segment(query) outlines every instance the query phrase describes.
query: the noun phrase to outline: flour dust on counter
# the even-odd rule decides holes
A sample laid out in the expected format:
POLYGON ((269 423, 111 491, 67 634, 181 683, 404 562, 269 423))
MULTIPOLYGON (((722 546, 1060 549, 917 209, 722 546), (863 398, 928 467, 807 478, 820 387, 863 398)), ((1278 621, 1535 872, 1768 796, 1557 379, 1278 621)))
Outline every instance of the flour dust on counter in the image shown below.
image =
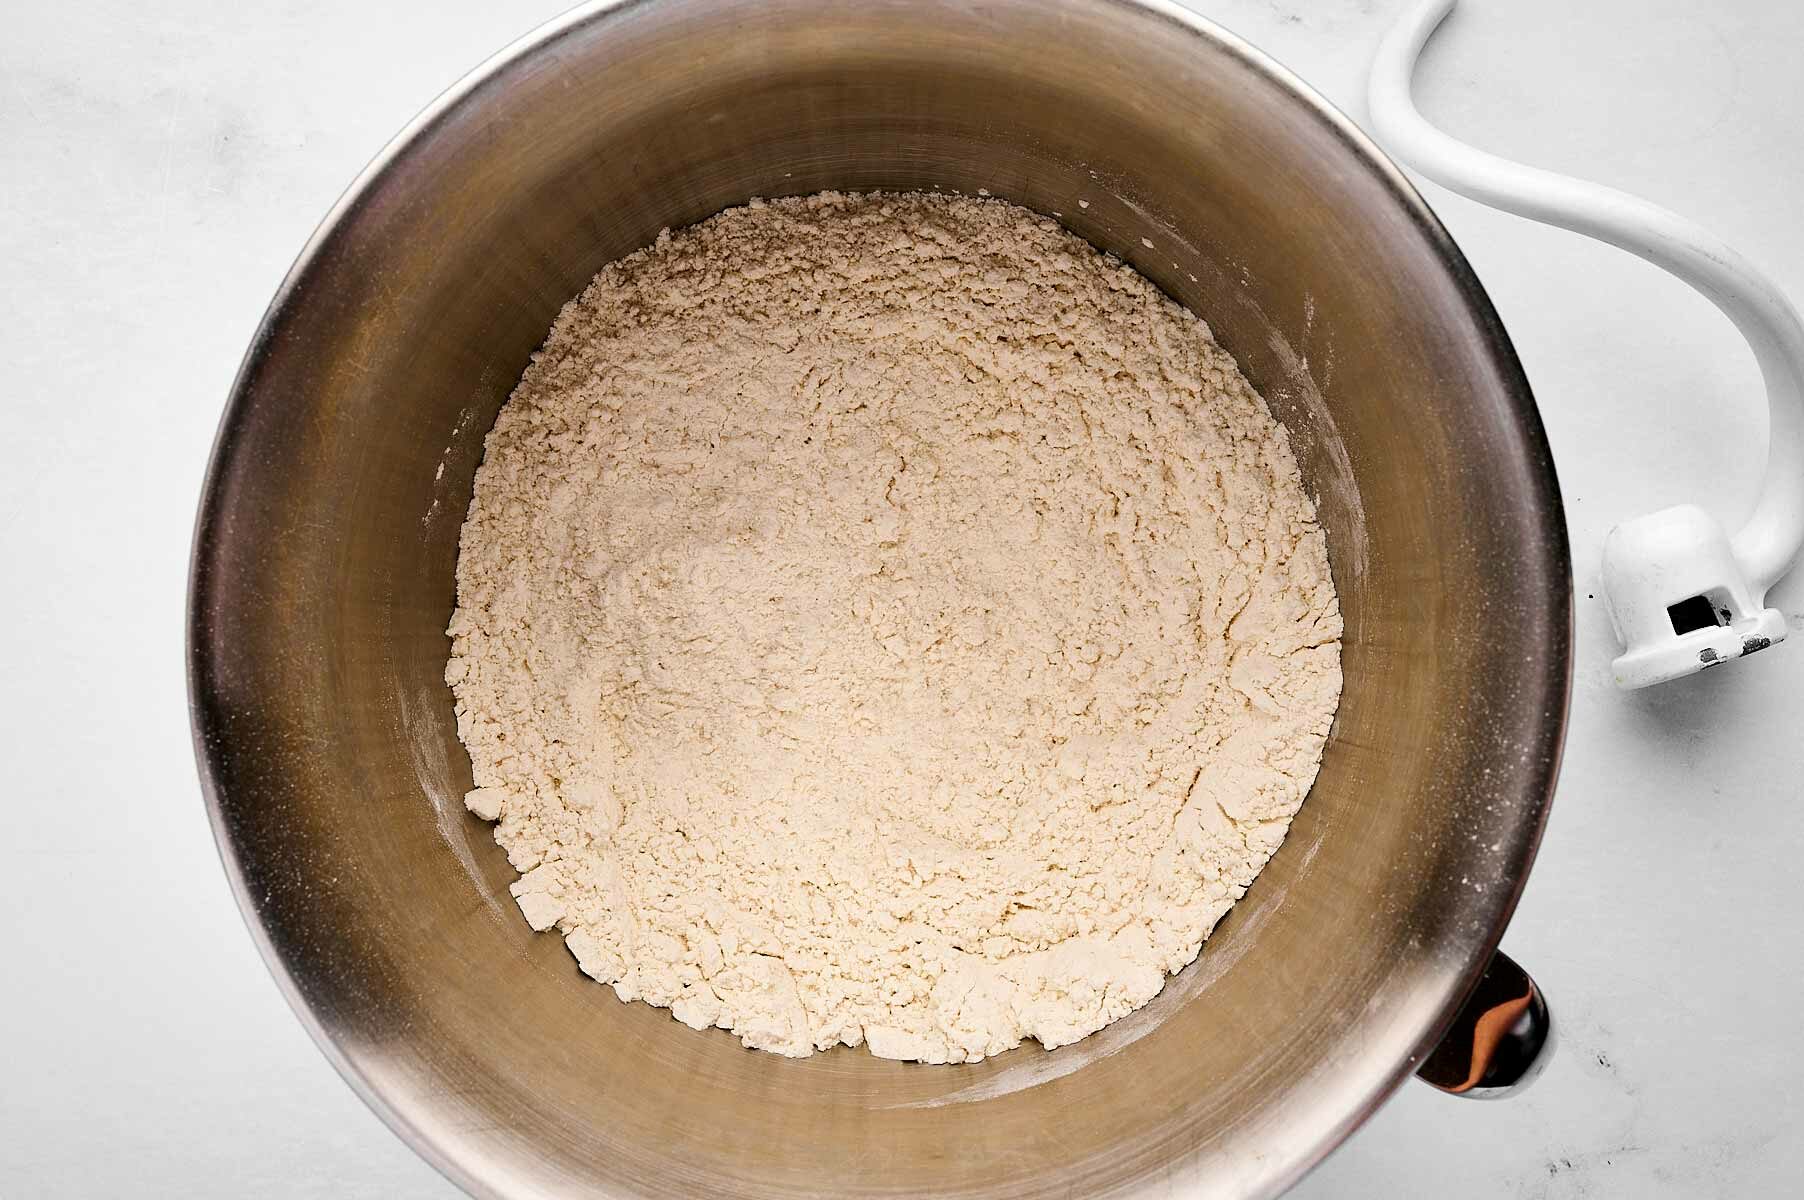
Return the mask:
POLYGON ((564 309, 490 433, 461 542, 448 678, 478 786, 467 798, 522 874, 512 890, 533 929, 561 931, 582 971, 699 1029, 717 1025, 760 1049, 798 1057, 841 1044, 926 1063, 971 1062, 1035 1039, 1049 1049, 1075 1041, 1145 1004, 1187 963, 1279 845, 1313 781, 1340 691, 1340 617, 1322 536, 1283 431, 1201 320, 1052 221, 1000 200, 907 194, 823 194, 734 208, 608 267, 564 309))

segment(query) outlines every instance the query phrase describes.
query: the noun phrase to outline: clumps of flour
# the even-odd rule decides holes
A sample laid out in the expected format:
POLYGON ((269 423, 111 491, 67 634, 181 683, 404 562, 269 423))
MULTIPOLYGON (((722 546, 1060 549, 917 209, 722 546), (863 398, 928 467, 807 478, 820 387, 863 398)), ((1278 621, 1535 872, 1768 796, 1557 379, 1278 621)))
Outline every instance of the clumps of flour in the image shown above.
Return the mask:
POLYGON ((1321 535, 1282 431, 1206 327, 1135 273, 1037 215, 1000 201, 921 195, 820 195, 735 208, 607 268, 564 310, 489 435, 462 541, 448 678, 479 786, 467 799, 523 874, 512 890, 533 929, 559 929, 584 972, 693 1026, 729 1029, 749 1046, 796 1056, 842 1043, 921 1062, 974 1061, 1034 1038, 1050 1049, 1082 1037, 1143 1005, 1186 963, 1277 847, 1314 777, 1340 689, 1338 610, 1321 535))

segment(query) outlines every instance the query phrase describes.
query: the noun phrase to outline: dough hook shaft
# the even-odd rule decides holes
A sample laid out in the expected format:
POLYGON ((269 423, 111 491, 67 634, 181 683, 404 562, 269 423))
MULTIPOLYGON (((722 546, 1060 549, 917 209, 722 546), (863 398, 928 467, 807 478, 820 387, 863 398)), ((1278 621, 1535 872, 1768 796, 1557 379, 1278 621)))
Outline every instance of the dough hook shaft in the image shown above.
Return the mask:
POLYGON ((1612 619, 1626 652, 1615 660, 1615 678, 1623 687, 1638 687, 1702 670, 1773 644, 1786 636, 1782 615, 1765 606, 1765 594, 1789 569, 1804 542, 1804 324, 1794 306, 1768 276, 1709 231, 1670 211, 1621 191, 1506 160, 1460 142, 1425 121, 1412 100, 1411 79, 1419 53, 1458 0, 1423 0, 1384 38, 1373 66, 1369 90, 1371 122, 1378 140, 1403 162, 1443 186, 1487 205, 1610 243, 1673 273, 1709 299, 1731 320, 1755 353, 1771 409, 1764 479, 1751 516, 1732 537, 1698 506, 1684 504, 1626 522, 1611 530, 1604 547, 1603 581, 1612 619))

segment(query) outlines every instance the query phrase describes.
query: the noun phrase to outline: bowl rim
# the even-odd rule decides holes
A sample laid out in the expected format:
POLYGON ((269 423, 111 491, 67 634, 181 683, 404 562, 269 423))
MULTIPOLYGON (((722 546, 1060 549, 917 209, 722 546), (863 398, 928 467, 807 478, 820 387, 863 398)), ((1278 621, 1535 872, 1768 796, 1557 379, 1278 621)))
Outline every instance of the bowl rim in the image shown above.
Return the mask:
MULTIPOLYGON (((1442 1039, 1480 979, 1520 900, 1543 835, 1568 732, 1573 666, 1573 585, 1565 513, 1545 429, 1520 359, 1490 298, 1451 234, 1402 170, 1351 118, 1283 64, 1230 30, 1173 0, 1084 0, 1161 20, 1176 35, 1203 40, 1269 78, 1363 163, 1434 252, 1477 326, 1523 443, 1535 452, 1521 464, 1527 474, 1523 505, 1546 531, 1537 548, 1549 585, 1544 597, 1555 635, 1546 649, 1534 691, 1546 699, 1547 754, 1524 798, 1533 802, 1504 857, 1520 863, 1507 888, 1493 895, 1489 925, 1462 971, 1448 977, 1434 1006, 1439 1015, 1424 1029, 1412 1052, 1378 1078, 1333 1126, 1316 1132, 1312 1145, 1263 1178, 1254 1196, 1277 1196, 1298 1182, 1371 1117, 1442 1039)), ((224 475, 239 448, 242 418, 253 403, 256 378, 285 319, 342 228, 440 123, 508 73, 567 39, 665 0, 586 0, 518 37, 463 74, 401 127, 357 174, 309 235, 263 313, 233 379, 210 452, 192 534, 184 622, 184 648, 191 738, 207 815, 225 874, 245 925, 280 993, 315 1045, 357 1096, 394 1134, 449 1181, 474 1197, 505 1198, 465 1157, 428 1134, 373 1081, 315 1012, 263 923, 227 815, 221 772, 225 737, 204 703, 215 668, 202 605, 210 581, 212 533, 225 517, 224 475)))

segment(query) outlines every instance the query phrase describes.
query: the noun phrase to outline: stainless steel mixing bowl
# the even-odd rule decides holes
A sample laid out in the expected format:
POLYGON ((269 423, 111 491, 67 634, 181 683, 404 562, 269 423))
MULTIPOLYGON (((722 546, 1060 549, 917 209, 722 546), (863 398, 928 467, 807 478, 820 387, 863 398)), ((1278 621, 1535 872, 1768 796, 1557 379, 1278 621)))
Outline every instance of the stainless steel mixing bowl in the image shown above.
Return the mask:
POLYGON ((1244 43, 1162 0, 630 0, 580 9, 504 52, 436 102, 362 175, 300 257, 251 346, 221 428, 195 536, 189 643, 196 751, 225 863, 256 939, 296 1010, 343 1075, 401 1136, 479 1196, 915 1197, 1261 1195, 1282 1189, 1355 1127, 1435 1047, 1488 962, 1529 869, 1557 768, 1569 678, 1570 578, 1557 486, 1531 395, 1495 314, 1447 234, 1404 180, 1345 119, 1244 43), (560 306, 604 263, 746 198, 838 188, 989 190, 1049 214, 1136 267, 1206 319, 1288 427, 1320 509, 1346 619, 1345 694, 1318 780, 1285 845, 1195 963, 1144 1011, 1050 1055, 1031 1045, 977 1065, 925 1068, 842 1049, 797 1062, 749 1051, 584 980, 558 938, 530 934, 505 892, 514 872, 459 798, 471 782, 443 676, 457 539, 486 429, 560 306))

